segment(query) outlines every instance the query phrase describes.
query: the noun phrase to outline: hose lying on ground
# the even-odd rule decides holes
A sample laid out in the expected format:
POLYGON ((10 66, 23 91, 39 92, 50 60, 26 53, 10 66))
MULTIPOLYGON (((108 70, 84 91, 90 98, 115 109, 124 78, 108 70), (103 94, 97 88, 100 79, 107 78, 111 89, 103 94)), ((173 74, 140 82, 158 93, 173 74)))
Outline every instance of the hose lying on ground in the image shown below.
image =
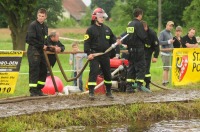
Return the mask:
POLYGON ((155 86, 164 90, 174 90, 174 89, 163 87, 165 86, 161 86, 153 82, 150 82, 151 84, 155 86))

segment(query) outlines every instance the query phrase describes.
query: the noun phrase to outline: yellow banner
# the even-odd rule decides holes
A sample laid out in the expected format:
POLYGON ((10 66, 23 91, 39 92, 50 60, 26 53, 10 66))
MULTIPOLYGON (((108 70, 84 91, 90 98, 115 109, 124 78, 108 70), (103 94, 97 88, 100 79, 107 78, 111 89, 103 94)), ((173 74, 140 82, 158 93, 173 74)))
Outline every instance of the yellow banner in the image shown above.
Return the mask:
POLYGON ((23 55, 23 51, 17 51, 3 50, 5 51, 0 50, 0 93, 14 93, 16 84, 18 77, 20 67, 21 63, 22 55, 23 55))
POLYGON ((200 82, 200 48, 175 48, 173 51, 172 71, 172 84, 175 85, 186 85, 192 83, 200 82))
POLYGON ((23 51, 11 50, 0 50, 0 57, 22 57, 23 53, 23 51))

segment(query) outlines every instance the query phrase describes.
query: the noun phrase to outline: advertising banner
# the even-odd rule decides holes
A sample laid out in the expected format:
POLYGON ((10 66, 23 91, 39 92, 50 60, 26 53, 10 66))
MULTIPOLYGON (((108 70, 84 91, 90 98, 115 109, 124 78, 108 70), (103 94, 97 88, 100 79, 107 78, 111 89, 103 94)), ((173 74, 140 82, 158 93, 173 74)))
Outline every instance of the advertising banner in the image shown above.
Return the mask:
POLYGON ((14 93, 16 84, 18 77, 19 72, 22 58, 23 54, 23 51, 5 50, 0 50, 0 94, 5 93, 10 93, 10 94, 14 93))
POLYGON ((175 85, 186 85, 192 83, 200 82, 200 48, 175 48, 173 51, 172 68, 172 84, 175 85))

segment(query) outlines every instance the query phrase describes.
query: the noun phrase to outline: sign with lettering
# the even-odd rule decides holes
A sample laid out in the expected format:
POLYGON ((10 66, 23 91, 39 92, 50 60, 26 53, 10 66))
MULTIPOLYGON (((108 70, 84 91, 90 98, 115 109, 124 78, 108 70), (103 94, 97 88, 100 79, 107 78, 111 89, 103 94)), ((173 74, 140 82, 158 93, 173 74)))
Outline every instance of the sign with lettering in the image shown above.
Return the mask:
POLYGON ((13 51, 5 50, 0 50, 0 93, 14 93, 16 84, 17 81, 20 68, 20 66, 23 54, 23 51, 19 51, 11 50, 13 51))
POLYGON ((200 48, 175 48, 173 51, 172 71, 172 84, 175 85, 186 85, 191 83, 200 82, 200 48))

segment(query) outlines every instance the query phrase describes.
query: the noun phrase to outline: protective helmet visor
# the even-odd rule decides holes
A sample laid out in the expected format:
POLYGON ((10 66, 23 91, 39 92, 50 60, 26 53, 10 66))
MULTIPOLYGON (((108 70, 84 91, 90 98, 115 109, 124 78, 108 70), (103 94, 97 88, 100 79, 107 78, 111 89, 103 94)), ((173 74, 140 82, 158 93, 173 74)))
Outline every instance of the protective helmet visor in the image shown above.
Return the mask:
POLYGON ((102 18, 107 19, 108 17, 108 15, 107 14, 103 12, 104 13, 96 13, 96 17, 98 18, 102 18))

